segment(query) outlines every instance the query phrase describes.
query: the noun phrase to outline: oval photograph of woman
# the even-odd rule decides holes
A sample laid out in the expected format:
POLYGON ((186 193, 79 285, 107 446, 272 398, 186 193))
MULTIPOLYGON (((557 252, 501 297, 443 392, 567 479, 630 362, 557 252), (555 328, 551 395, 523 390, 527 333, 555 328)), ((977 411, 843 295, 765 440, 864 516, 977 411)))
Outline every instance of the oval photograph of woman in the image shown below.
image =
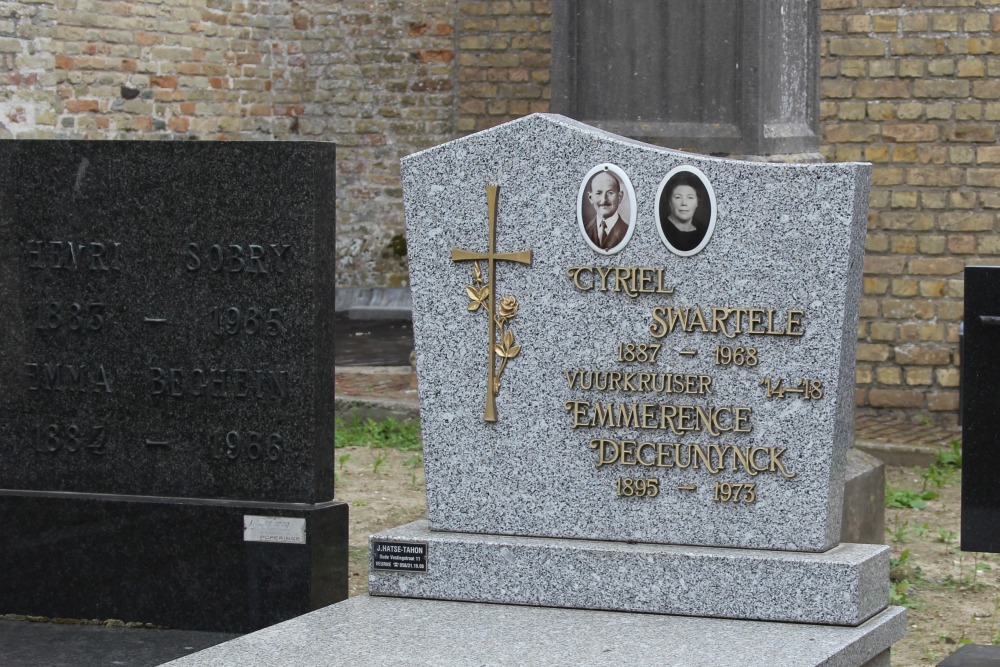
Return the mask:
POLYGON ((661 182, 658 189, 656 203, 656 215, 660 237, 669 250, 678 256, 691 256, 701 251, 708 243, 714 231, 717 210, 714 190, 703 172, 693 166, 678 166, 670 171, 661 182))
POLYGON ((628 177, 622 169, 612 164, 600 164, 589 171, 580 186, 577 215, 580 231, 588 245, 599 254, 610 255, 620 252, 627 244, 634 233, 636 213, 636 199, 633 187, 628 177))

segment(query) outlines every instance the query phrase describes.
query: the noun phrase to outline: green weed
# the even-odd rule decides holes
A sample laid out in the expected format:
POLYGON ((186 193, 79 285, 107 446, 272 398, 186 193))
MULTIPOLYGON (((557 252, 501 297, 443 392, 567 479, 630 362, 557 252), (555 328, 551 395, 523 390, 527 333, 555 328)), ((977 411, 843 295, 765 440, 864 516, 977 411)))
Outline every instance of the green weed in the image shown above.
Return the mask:
POLYGON ((926 501, 938 498, 938 493, 931 491, 918 492, 911 489, 902 488, 898 489, 893 489, 887 486, 885 496, 886 506, 890 508, 899 508, 922 509, 926 506, 926 501))
POLYGON ((895 525, 891 528, 887 526, 886 531, 889 535, 892 542, 897 543, 905 541, 909 538, 909 521, 903 521, 900 525, 898 516, 896 518, 895 525))
POLYGON ((894 579, 899 578, 893 575, 894 570, 898 574, 901 568, 907 567, 910 557, 910 553, 909 549, 904 549, 897 558, 890 555, 890 577, 894 579))
POLYGON ((338 466, 340 471, 344 473, 346 464, 349 460, 351 458, 351 454, 348 452, 341 455, 337 458, 338 466))
POLYGON ((951 544, 956 539, 957 535, 955 531, 954 531, 939 527, 937 530, 938 536, 936 540, 945 544, 951 544))
POLYGON ((386 462, 387 456, 383 453, 379 453, 376 457, 373 462, 373 472, 377 475, 386 462))
POLYGON ((890 581, 889 594, 891 604, 896 605, 901 605, 907 607, 913 607, 913 602, 909 595, 911 587, 908 581, 904 579, 900 581, 890 581))
POLYGON ((952 439, 948 450, 938 451, 935 462, 928 467, 922 474, 924 481, 923 490, 927 490, 928 484, 938 489, 952 481, 962 465, 962 455, 960 441, 952 439))
POLYGON ((949 450, 937 452, 937 461, 933 465, 944 468, 949 468, 953 470, 961 469, 962 465, 962 453, 960 440, 953 439, 949 442, 950 446, 949 450))
POLYGON ((390 417, 382 421, 376 421, 370 418, 362 420, 356 418, 352 420, 335 419, 335 447, 364 446, 379 448, 392 448, 404 451, 418 451, 422 449, 419 426, 418 422, 400 422, 390 417))

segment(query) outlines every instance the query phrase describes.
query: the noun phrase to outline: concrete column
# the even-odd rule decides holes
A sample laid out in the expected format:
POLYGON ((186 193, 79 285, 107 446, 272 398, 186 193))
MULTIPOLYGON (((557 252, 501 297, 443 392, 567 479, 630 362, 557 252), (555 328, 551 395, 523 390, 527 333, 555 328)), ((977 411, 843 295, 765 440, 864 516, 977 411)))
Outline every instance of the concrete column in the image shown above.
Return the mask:
POLYGON ((808 160, 818 160, 818 0, 553 0, 553 53, 552 110, 613 132, 668 147, 704 153, 738 156, 783 156, 808 160))

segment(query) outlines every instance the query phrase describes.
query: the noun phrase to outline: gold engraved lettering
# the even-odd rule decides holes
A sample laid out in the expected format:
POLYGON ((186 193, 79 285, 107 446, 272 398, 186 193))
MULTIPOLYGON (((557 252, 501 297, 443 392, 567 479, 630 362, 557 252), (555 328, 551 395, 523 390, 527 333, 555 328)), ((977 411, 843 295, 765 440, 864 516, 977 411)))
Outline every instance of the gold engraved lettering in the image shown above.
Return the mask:
POLYGON ((595 439, 590 441, 590 448, 598 450, 598 461, 594 467, 600 468, 604 465, 614 463, 618 458, 618 445, 617 441, 606 439, 595 439), (609 446, 612 453, 610 457, 607 455, 609 446))
POLYGON ((618 497, 645 497, 649 498, 656 497, 659 493, 659 479, 625 478, 616 478, 616 489, 618 497))
POLYGON ((801 336, 805 333, 802 327, 801 318, 805 311, 797 310, 788 311, 786 335, 793 336, 801 336))
POLYGON ((640 393, 684 394, 693 395, 710 395, 713 379, 710 375, 589 370, 568 370, 564 371, 568 389, 572 390, 617 391, 640 393))
POLYGON ((770 462, 768 470, 771 472, 780 472, 785 478, 794 478, 798 473, 789 473, 780 460, 780 456, 786 451, 786 448, 778 449, 771 447, 769 450, 770 462))
POLYGON ((603 292, 621 292, 632 298, 636 298, 641 294, 652 294, 669 295, 674 293, 674 288, 666 285, 664 279, 664 269, 660 267, 614 267, 592 266, 590 267, 572 267, 567 270, 567 277, 578 290, 586 292, 595 290, 603 292), (594 280, 595 273, 600 281, 594 280))
POLYGON ((574 267, 567 270, 567 274, 572 281, 576 289, 586 292, 594 289, 593 274, 593 269, 590 267, 574 267), (590 275, 590 280, 589 284, 584 284, 580 282, 580 276, 585 271, 590 275))
POLYGON ((738 334, 800 336, 804 335, 802 320, 804 310, 789 310, 785 312, 784 322, 776 322, 775 309, 751 308, 734 308, 710 307, 707 319, 705 312, 700 306, 682 307, 654 307, 651 312, 652 321, 649 326, 649 333, 655 339, 660 339, 677 329, 686 333, 720 333, 728 338, 735 338, 738 334))
POLYGON ((655 307, 652 311, 653 322, 649 325, 649 332, 652 337, 657 339, 662 338, 669 333, 669 329, 667 323, 662 316, 666 312, 666 308, 662 307, 655 307))
POLYGON ((624 292, 628 297, 636 298, 639 294, 635 291, 634 282, 634 271, 627 268, 619 267, 615 269, 616 276, 615 291, 624 292))
POLYGON ((619 389, 620 377, 621 376, 620 372, 612 372, 609 374, 608 391, 616 391, 619 389))
POLYGON ((605 292, 608 290, 607 282, 608 274, 612 271, 612 267, 595 267, 599 274, 601 279, 601 284, 600 291, 605 292))
POLYGON ((653 280, 652 269, 645 267, 641 267, 637 269, 638 279, 638 284, 637 291, 641 293, 649 293, 653 291, 653 285, 652 287, 653 280))
POLYGON ((775 473, 789 479, 796 477, 797 473, 787 469, 781 458, 788 449, 770 446, 742 446, 701 443, 673 443, 658 441, 617 440, 606 438, 597 438, 589 441, 589 447, 597 453, 596 469, 608 465, 639 466, 650 468, 702 469, 712 475, 727 471, 746 474, 753 478, 762 473, 775 473))
POLYGON ((754 503, 756 500, 756 484, 746 484, 720 483, 718 482, 713 485, 713 500, 717 502, 746 503, 754 503))
POLYGON ((649 466, 654 465, 656 458, 656 447, 654 443, 649 441, 640 443, 637 449, 636 456, 638 464, 645 466, 649 466), (643 452, 646 448, 653 450, 652 459, 647 459, 643 452))

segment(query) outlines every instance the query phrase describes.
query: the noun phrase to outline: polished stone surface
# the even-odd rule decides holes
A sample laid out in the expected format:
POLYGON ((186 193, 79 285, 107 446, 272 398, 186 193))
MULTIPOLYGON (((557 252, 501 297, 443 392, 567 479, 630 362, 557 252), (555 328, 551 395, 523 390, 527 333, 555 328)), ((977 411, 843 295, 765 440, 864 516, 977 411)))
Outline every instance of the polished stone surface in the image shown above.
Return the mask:
POLYGON ((72 624, 19 621, 0 621, 0 663, 6 667, 132 667, 155 667, 169 661, 235 638, 236 634, 72 624))
POLYGON ((977 266, 965 268, 964 345, 962 352, 962 457, 961 548, 965 551, 1000 553, 1000 486, 996 483, 1000 472, 1000 451, 997 447, 997 434, 1000 430, 1000 412, 997 408, 997 388, 1000 381, 1000 267, 977 266))
POLYGON ((333 502, 335 146, 328 143, 284 142, 0 141, 0 307, 8 325, 0 328, 0 372, 7 381, 0 395, 0 524, 6 528, 0 560, 12 574, 0 582, 4 612, 63 617, 115 618, 187 629, 249 631, 346 598, 347 505, 333 502), (305 545, 252 541, 282 537, 275 517, 305 521, 305 545), (246 516, 265 517, 266 534, 243 536, 246 516))
POLYGON ((412 667, 505 665, 633 667, 831 667, 887 666, 887 648, 905 634, 905 609, 892 606, 858 627, 759 622, 626 613, 360 596, 169 663, 169 667, 305 667, 406 665, 412 667))
POLYGON ((335 169, 334 144, 294 142, 3 141, 0 147, 0 309, 7 319, 0 335, 0 373, 8 380, 0 397, 1 488, 322 503, 333 498, 333 352, 332 348, 335 169))
POLYGON ((111 618, 172 628, 232 632, 249 632, 347 598, 348 506, 340 501, 317 504, 261 503, 11 491, 0 495, 5 538, 0 543, 0 559, 9 575, 0 578, 0 599, 5 613, 64 618, 111 618), (249 515, 305 520, 305 544, 246 541, 243 518, 249 515))
MULTIPOLYGON (((587 127, 558 115, 534 115, 402 159, 411 285, 429 513, 432 528, 452 531, 824 552, 839 542, 847 450, 853 438, 854 353, 867 214, 869 164, 782 165, 731 161, 661 149, 587 127), (496 398, 497 423, 485 422, 489 318, 469 295, 479 293, 472 261, 452 261, 453 249, 485 252, 489 246, 486 184, 499 184, 496 253, 533 252, 531 265, 498 260, 495 297, 516 297, 517 311, 496 339, 518 356, 507 359, 496 398), (702 252, 681 257, 665 247, 655 215, 658 186, 670 170, 681 165, 700 169, 715 190, 715 231, 702 252), (582 182, 595 165, 616 164, 628 176, 635 192, 635 229, 618 254, 602 254, 588 245, 576 214, 582 182), (595 416, 594 404, 646 405, 655 417, 663 408, 749 407, 748 433, 623 426, 573 426, 572 401, 587 402, 586 415, 595 416), (731 319, 726 334, 678 330, 654 339, 654 308, 704 308, 710 330, 712 308, 773 308, 777 322, 800 309, 803 336, 737 334, 731 319), (648 390, 597 391, 570 386, 567 371, 626 371, 708 376, 713 379, 706 393, 656 393, 648 390), (662 442, 685 451, 692 443, 715 453, 715 464, 690 465, 682 451, 678 462, 688 467, 649 467, 628 461, 600 466, 594 446, 601 438, 617 442, 662 442), (615 278, 617 269, 647 267, 663 271, 662 293, 626 293, 629 278, 615 278), (801 390, 800 378, 823 383, 821 399, 767 397, 762 380, 801 390), (605 289, 578 289, 567 273, 574 266, 613 271, 605 289), (655 363, 619 361, 618 344, 658 343, 662 346, 655 363), (619 478, 659 480, 657 497, 617 497, 619 478), (716 498, 714 483, 755 484, 754 502, 723 502, 716 498), (716 346, 754 348, 757 366, 717 364, 716 346), (752 475, 736 464, 732 447, 760 447, 757 462, 771 470, 752 475), (717 464, 722 447, 729 452, 723 470, 705 468, 717 464), (788 477, 768 461, 772 453, 784 464, 788 477)), ((661 289, 657 277, 645 287, 661 289)))
POLYGON ((426 520, 372 534, 370 544, 377 540, 403 544, 427 544, 427 572, 383 571, 369 567, 369 592, 373 595, 606 610, 856 626, 884 609, 888 603, 889 549, 885 545, 841 544, 825 553, 773 551, 483 535, 429 531, 426 520))
POLYGON ((990 645, 980 645, 970 644, 962 646, 946 659, 938 663, 938 667, 997 667, 1000 663, 1000 646, 990 645))

